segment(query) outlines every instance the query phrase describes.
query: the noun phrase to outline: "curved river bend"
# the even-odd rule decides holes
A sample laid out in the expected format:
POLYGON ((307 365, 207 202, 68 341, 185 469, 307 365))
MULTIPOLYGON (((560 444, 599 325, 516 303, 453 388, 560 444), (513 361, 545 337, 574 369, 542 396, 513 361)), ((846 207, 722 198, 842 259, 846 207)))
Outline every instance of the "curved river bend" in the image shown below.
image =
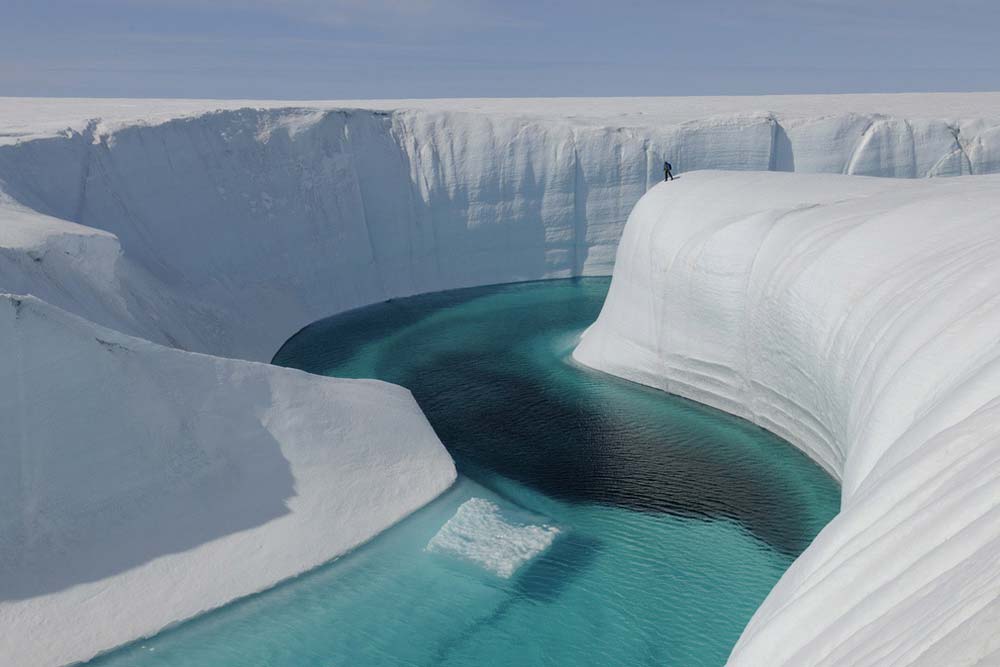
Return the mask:
POLYGON ((441 498, 350 555, 274 589, 233 604, 94 661, 103 666, 258 665, 262 666, 535 664, 598 665, 721 665, 757 606, 791 562, 838 510, 839 490, 835 482, 797 450, 762 429, 718 411, 573 365, 569 356, 580 332, 597 318, 610 280, 590 278, 472 288, 400 299, 335 316, 307 327, 284 345, 273 362, 327 375, 379 378, 409 387, 459 467, 460 481, 441 498))

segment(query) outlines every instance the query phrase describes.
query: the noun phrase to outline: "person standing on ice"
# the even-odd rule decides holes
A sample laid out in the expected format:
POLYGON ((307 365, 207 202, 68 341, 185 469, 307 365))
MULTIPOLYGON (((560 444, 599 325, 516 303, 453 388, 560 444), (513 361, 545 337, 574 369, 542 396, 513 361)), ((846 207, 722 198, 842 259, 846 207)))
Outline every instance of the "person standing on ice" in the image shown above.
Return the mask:
POLYGON ((669 162, 665 161, 664 164, 664 181, 675 179, 672 174, 672 166, 669 162))

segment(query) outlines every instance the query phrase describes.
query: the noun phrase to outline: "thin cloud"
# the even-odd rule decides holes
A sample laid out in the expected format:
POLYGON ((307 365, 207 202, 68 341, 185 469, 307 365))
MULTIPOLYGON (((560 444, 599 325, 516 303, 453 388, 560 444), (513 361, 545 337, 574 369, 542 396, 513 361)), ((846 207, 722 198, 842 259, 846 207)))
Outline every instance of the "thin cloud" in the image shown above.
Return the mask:
POLYGON ((224 10, 235 12, 251 11, 271 14, 300 22, 340 28, 359 26, 370 28, 396 28, 416 25, 425 30, 429 28, 453 29, 457 27, 488 29, 524 27, 530 23, 513 15, 509 10, 510 5, 479 0, 216 0, 208 5, 202 0, 111 0, 115 3, 134 7, 179 8, 195 12, 201 9, 224 10))

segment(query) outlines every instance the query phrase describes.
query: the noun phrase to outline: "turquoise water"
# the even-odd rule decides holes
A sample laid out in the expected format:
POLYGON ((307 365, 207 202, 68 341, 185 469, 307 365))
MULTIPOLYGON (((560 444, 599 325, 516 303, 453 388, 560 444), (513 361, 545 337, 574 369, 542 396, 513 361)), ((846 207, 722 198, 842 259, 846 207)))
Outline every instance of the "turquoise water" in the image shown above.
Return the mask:
POLYGON ((767 432, 718 411, 576 366, 568 357, 580 332, 596 318, 608 287, 608 279, 575 279, 458 290, 387 302, 318 322, 293 337, 275 357, 275 363, 330 375, 379 378, 409 386, 459 467, 460 481, 442 497, 350 555, 267 592, 236 603, 98 659, 98 665, 202 666, 457 665, 721 665, 753 612, 789 564, 838 510, 839 488, 805 456, 767 432))

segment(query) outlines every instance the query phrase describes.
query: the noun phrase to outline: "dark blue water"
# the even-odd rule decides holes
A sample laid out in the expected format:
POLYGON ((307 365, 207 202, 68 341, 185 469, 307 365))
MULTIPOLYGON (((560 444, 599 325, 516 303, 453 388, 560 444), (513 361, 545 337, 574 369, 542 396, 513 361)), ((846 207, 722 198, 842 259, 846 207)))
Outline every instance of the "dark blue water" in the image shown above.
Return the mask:
POLYGON ((839 489, 828 476, 798 451, 765 431, 720 412, 576 366, 568 357, 579 333, 596 318, 609 284, 607 279, 575 279, 458 290, 391 301, 317 322, 287 341, 274 363, 328 375, 381 378, 409 387, 459 466, 460 482, 442 498, 352 554, 303 577, 106 656, 100 665, 499 665, 722 665, 750 616, 785 569, 838 510, 839 489))

